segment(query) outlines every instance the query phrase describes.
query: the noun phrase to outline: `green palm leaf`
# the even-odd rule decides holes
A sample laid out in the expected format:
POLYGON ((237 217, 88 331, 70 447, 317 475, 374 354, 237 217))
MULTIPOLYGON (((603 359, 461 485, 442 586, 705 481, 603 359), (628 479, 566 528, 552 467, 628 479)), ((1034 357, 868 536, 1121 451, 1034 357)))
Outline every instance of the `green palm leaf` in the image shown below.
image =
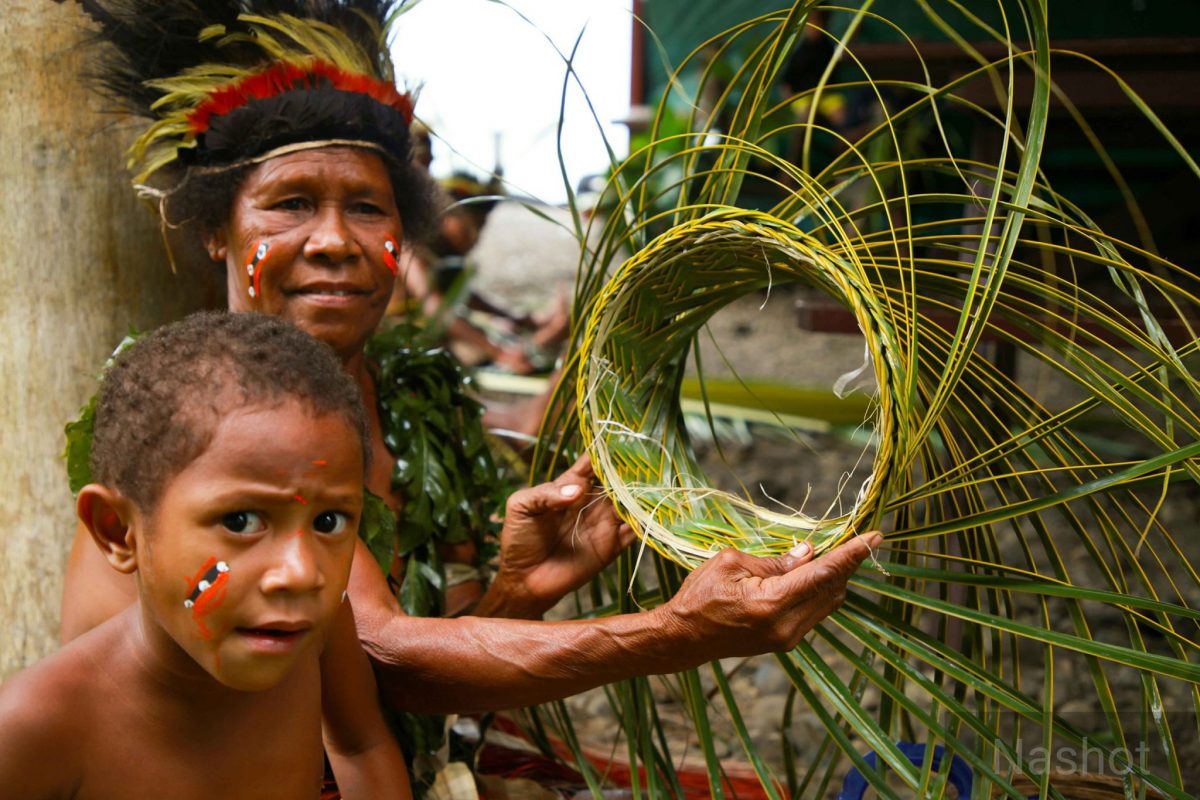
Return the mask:
MULTIPOLYGON (((942 796, 949 767, 911 764, 895 743, 906 739, 941 747, 973 768, 978 796, 1020 797, 1014 781, 1023 774, 1055 797, 1049 766, 1027 757, 1021 744, 1095 746, 1122 771, 1127 798, 1152 787, 1170 797, 1193 797, 1200 789, 1179 750, 1200 713, 1199 577, 1193 566, 1194 544, 1161 514, 1166 500, 1200 484, 1200 279, 1154 253, 1151 223, 1131 208, 1144 245, 1118 241, 1050 185, 1042 165, 1053 97, 1063 104, 1124 197, 1132 197, 1114 161, 1053 79, 1055 65, 1089 58, 1050 47, 1045 0, 996 3, 989 25, 975 3, 915 3, 975 67, 936 86, 913 43, 919 80, 873 80, 854 52, 860 28, 891 24, 871 1, 842 11, 842 34, 827 33, 843 63, 856 64, 861 77, 835 81, 832 64, 814 87, 781 103, 770 98, 780 69, 807 23, 811 2, 749 21, 699 47, 670 79, 650 140, 613 169, 606 212, 581 256, 571 351, 536 469, 548 473, 560 452, 584 446, 619 511, 660 558, 691 568, 724 547, 775 555, 805 539, 821 552, 871 527, 886 530, 884 553, 854 579, 846 606, 779 662, 827 732, 826 747, 801 756, 786 785, 800 797, 823 795, 854 765, 882 797, 942 796), (708 404, 729 401, 730 386, 696 389, 688 356, 711 316, 740 297, 786 283, 806 284, 847 308, 865 340, 877 392, 867 406, 870 473, 857 476, 843 507, 794 510, 764 507, 756 497, 715 490, 691 449, 680 405, 684 388, 708 404), (847 137, 822 124, 815 114, 823 95, 855 91, 874 98, 874 120, 847 137), (981 355, 984 340, 1002 343, 1055 379, 1054 389, 1014 379, 981 355), (666 133, 688 71, 701 73, 681 133, 666 133), (990 132, 997 144, 989 159, 964 149, 956 129, 990 132), (1089 698, 1096 711, 1083 727, 1060 711, 1067 696, 1089 698), (750 185, 773 187, 777 199, 766 209, 741 207, 750 185), (719 90, 710 62, 736 53, 739 60, 719 90), (796 164, 776 154, 784 136, 803 142, 796 164), (866 764, 867 750, 875 750, 891 776, 866 764), (1119 445, 1101 446, 1096 431, 1118 432, 1119 445), (1147 742, 1155 751, 1147 762, 1128 757, 1147 742), (796 100, 809 104, 801 118, 784 114, 796 100)), ((653 701, 636 683, 613 693, 632 759, 648 766, 635 797, 671 793, 659 776, 671 758, 655 746, 653 701)), ((680 677, 716 795, 722 790, 708 727, 713 713, 695 673, 680 677)), ((768 797, 785 785, 754 750, 722 666, 714 664, 716 687, 768 797)), ((1180 169, 1200 177, 1196 162, 1130 87, 1099 67, 1180 161, 1180 169)), ((660 563, 656 592, 625 576, 642 603, 653 603, 678 589, 679 572, 660 563)))

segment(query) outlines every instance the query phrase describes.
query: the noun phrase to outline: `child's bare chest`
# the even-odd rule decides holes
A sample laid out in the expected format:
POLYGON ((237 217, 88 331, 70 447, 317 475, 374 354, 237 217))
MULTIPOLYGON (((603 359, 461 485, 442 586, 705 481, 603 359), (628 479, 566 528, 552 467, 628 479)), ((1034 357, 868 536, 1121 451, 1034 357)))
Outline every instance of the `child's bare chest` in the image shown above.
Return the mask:
POLYGON ((108 730, 96 734, 88 753, 78 799, 162 797, 203 800, 243 798, 292 800, 319 797, 323 765, 319 683, 302 678, 266 692, 237 693, 236 702, 216 702, 191 714, 180 714, 177 708, 114 706, 108 730))

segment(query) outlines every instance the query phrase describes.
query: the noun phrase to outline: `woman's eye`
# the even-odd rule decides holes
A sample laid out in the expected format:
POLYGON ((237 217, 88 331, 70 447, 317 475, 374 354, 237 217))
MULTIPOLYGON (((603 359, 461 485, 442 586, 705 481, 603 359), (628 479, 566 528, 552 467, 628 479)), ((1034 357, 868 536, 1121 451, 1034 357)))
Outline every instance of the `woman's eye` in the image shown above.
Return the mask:
POLYGON ((225 514, 220 521, 226 529, 235 534, 250 534, 264 530, 266 526, 262 518, 258 513, 249 511, 238 511, 225 514))
POLYGON ((287 198, 276 203, 274 207, 277 209, 287 211, 297 211, 306 209, 308 205, 307 201, 302 198, 287 198))
POLYGON ((316 532, 323 534, 337 534, 344 531, 349 523, 349 519, 347 515, 340 512, 327 511, 319 514, 314 518, 313 527, 316 532))
POLYGON ((374 203, 366 202, 362 202, 354 205, 354 210, 361 214, 370 215, 379 215, 384 213, 382 208, 374 203))

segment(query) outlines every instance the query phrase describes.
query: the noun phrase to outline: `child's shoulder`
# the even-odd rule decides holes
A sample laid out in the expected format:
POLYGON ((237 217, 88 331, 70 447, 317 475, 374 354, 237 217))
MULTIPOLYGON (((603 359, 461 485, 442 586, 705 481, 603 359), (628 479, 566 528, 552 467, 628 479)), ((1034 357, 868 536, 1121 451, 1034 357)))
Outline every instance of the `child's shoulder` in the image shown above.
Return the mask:
POLYGON ((96 718, 102 711, 101 684, 111 638, 98 631, 93 631, 25 670, 4 681, 0 688, 0 783, 17 796, 32 798, 70 796, 79 782, 90 736, 97 731, 96 718))
POLYGON ((79 783, 84 745, 80 723, 88 716, 86 694, 75 675, 76 669, 70 656, 61 651, 5 681, 0 687, 0 768, 0 784, 14 796, 34 798, 70 797, 79 783))

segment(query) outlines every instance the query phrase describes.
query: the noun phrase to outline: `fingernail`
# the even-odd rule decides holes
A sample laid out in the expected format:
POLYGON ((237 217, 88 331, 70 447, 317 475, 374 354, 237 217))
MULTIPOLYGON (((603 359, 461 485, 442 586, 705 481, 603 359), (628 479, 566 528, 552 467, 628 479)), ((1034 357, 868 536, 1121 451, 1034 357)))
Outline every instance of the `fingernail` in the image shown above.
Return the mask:
POLYGON ((560 492, 563 497, 574 497, 580 493, 580 486, 573 484, 569 484, 561 487, 560 492))
POLYGON ((806 542, 801 542, 791 549, 788 554, 793 557, 798 558, 804 558, 811 552, 811 546, 806 542))

